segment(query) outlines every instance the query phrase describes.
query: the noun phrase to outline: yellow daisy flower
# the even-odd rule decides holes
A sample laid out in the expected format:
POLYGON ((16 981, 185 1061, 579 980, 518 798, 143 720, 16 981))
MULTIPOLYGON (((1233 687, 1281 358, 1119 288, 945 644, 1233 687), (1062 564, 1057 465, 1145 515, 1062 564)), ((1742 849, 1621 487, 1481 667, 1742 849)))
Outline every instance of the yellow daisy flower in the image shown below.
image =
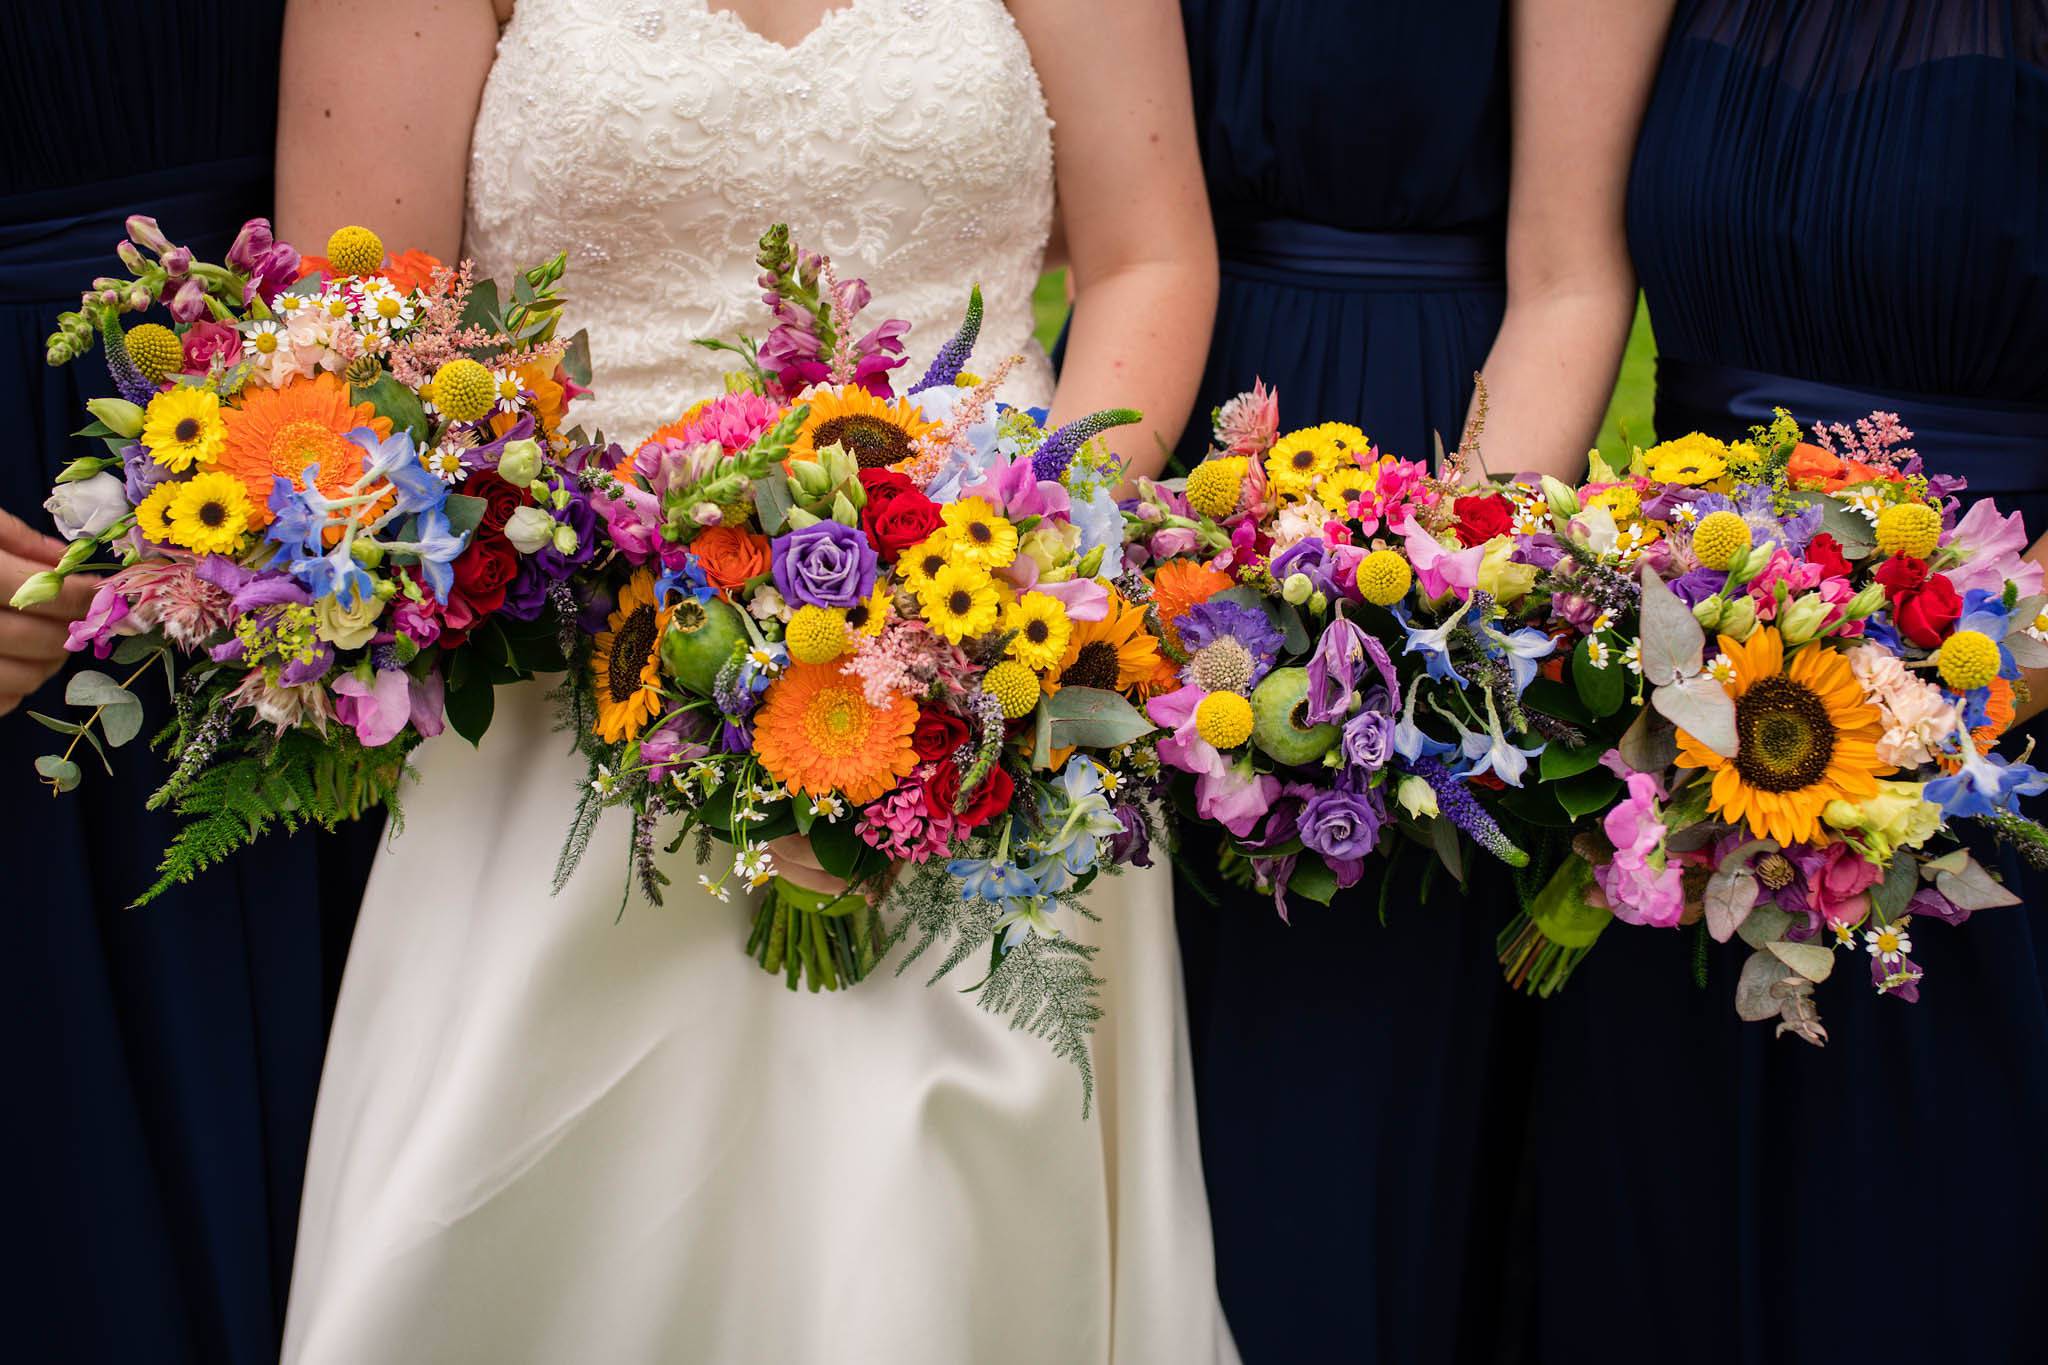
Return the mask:
POLYGON ((846 610, 845 624, 849 632, 863 634, 869 637, 879 637, 890 620, 893 596, 885 584, 879 581, 868 599, 846 610))
POLYGON ((1321 478, 1344 466, 1356 464, 1358 458, 1370 451, 1370 442, 1361 430, 1349 424, 1332 422, 1295 431, 1280 439, 1265 456, 1268 484, 1279 495, 1308 495, 1321 478))
POLYGON ((1659 482, 1695 486, 1710 482, 1726 473, 1729 450, 1723 441, 1695 432, 1659 444, 1644 453, 1645 466, 1651 478, 1659 482))
POLYGON ((941 567, 965 561, 955 551, 955 536, 948 528, 941 528, 898 557, 897 569, 905 584, 919 594, 924 593, 941 567))
POLYGON ((992 506, 982 497, 971 497, 941 506, 941 515, 947 529, 953 531, 958 556, 965 561, 987 569, 1002 568, 1015 560, 1018 544, 1018 534, 1013 524, 997 514, 992 506))
POLYGON ((1325 477, 1315 489, 1315 495, 1333 515, 1350 516, 1355 498, 1373 489, 1376 482, 1376 473, 1367 469, 1352 465, 1338 468, 1325 477))
POLYGON ((135 508, 136 522, 144 537, 159 544, 168 544, 171 540, 171 531, 168 519, 170 506, 181 486, 174 482, 165 482, 154 487, 135 508))
POLYGON ((988 574, 977 566, 949 563, 939 569, 919 595, 922 615, 934 631, 955 645, 970 637, 986 633, 998 624, 999 597, 988 574))
POLYGON ((1060 662, 1064 655, 1073 627, 1062 602, 1049 594, 1034 591, 1026 593, 1006 610, 1003 627, 1016 632, 1007 647, 1007 653, 1028 667, 1041 672, 1060 662))
POLYGON ((156 463, 180 474, 195 465, 210 467, 226 446, 227 429, 220 412, 219 397, 209 389, 180 385, 156 394, 148 403, 141 439, 156 463))
POLYGON ((243 483, 231 474, 201 473, 190 480, 174 486, 177 490, 166 511, 169 535, 172 543, 201 554, 229 554, 237 549, 248 530, 252 506, 243 483))

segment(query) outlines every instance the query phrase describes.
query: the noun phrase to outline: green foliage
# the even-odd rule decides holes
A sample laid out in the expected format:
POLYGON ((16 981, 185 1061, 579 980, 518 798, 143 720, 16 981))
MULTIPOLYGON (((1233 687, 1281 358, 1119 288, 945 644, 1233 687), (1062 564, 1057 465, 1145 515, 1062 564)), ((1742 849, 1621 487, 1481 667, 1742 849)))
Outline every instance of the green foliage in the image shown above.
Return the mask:
POLYGON ((1074 1064, 1083 1083, 1083 1118, 1087 1117, 1092 1106, 1093 1078, 1090 1044, 1095 1022, 1103 1016, 1098 996, 1103 982, 1092 972, 1095 947, 1067 939, 1028 934, 1002 956, 979 992, 978 1005, 991 1013, 1008 1016, 1013 1029, 1022 1030, 1050 1043, 1056 1055, 1074 1064))
POLYGON ((142 906, 172 886, 188 882, 280 824, 288 833, 312 824, 331 830, 346 820, 358 819, 379 806, 389 807, 395 821, 401 817, 399 797, 409 745, 395 744, 367 750, 345 731, 331 729, 327 737, 291 729, 271 743, 266 735, 242 741, 240 751, 216 755, 199 773, 160 791, 183 823, 160 862, 158 880, 133 903, 142 906))

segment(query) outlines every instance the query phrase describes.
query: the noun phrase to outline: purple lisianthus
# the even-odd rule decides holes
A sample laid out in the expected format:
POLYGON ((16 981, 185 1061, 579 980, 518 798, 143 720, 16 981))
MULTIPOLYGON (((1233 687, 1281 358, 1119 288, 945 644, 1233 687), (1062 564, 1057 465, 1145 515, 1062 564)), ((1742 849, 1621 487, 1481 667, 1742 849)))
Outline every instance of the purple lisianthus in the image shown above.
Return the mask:
POLYGON ((1282 582, 1294 573, 1305 574, 1318 590, 1334 595, 1339 591, 1333 578, 1331 547, 1318 537, 1311 536, 1287 548, 1271 561, 1270 572, 1276 582, 1282 582))
POLYGON ((776 538, 772 544, 772 574, 776 587, 790 604, 829 607, 853 607, 865 599, 873 589, 877 572, 877 556, 866 536, 860 530, 832 521, 822 521, 776 538))
POLYGON ((503 615, 515 621, 530 622, 538 618, 546 604, 548 591, 555 580, 549 577, 538 562, 538 555, 521 557, 517 572, 507 587, 501 610, 503 615))
POLYGON ((138 443, 127 446, 122 452, 122 463, 124 491, 131 505, 140 503, 158 485, 171 479, 171 470, 153 460, 145 447, 138 443))
POLYGON ((1177 627, 1183 646, 1189 654, 1196 655, 1220 641, 1230 640, 1241 646, 1249 657, 1250 673, 1243 687, 1255 686, 1272 669, 1285 638, 1262 611, 1233 601, 1213 599, 1195 606, 1181 616, 1177 627))
POLYGON ((1345 723, 1341 739, 1342 754, 1345 761, 1345 775, 1362 778, 1377 771, 1386 764, 1393 752, 1393 739, 1397 721, 1393 713, 1377 710, 1364 710, 1345 723))
POLYGON ((1298 817, 1299 835, 1304 847, 1323 856, 1330 864, 1340 886, 1354 885, 1363 872, 1363 859, 1375 849, 1387 815, 1376 792, 1355 793, 1338 790, 1320 790, 1305 800, 1298 817))
POLYGON ((1145 869, 1153 866, 1149 857, 1150 833, 1143 815, 1137 806, 1125 802, 1113 808, 1122 829, 1109 837, 1108 860, 1113 865, 1130 865, 1145 869))
POLYGON ((1695 568, 1672 580, 1668 586, 1688 607, 1692 607, 1721 591, 1728 579, 1725 571, 1703 568, 1695 568))

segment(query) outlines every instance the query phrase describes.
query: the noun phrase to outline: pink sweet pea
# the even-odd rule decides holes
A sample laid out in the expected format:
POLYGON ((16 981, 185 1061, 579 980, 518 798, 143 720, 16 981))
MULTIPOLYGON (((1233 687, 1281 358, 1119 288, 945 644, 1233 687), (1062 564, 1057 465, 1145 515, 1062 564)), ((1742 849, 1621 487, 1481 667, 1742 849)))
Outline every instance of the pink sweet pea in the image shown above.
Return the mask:
POLYGON ((1682 870, 1675 862, 1653 867, 1649 859, 1660 851, 1666 831, 1656 806, 1658 782, 1649 774, 1631 773, 1627 778, 1628 796, 1604 817, 1603 826, 1616 851, 1611 863, 1595 869, 1595 881, 1615 916, 1625 922, 1656 927, 1676 927, 1684 909, 1682 870))
POLYGON ((96 590, 85 617, 68 624, 66 649, 75 653, 90 647, 96 658, 105 659, 111 651, 117 638, 126 633, 118 628, 129 615, 129 606, 112 581, 107 581, 96 590))
POLYGON ((1960 596, 1973 588, 2000 593, 2008 580, 2017 584, 2021 597, 2040 592, 2044 574, 2040 565, 2021 559, 2029 544, 2021 513, 2002 517, 1989 499, 1974 503, 1941 543, 1960 555, 1960 563, 1942 570, 1960 596))
POLYGON ((982 497, 998 508, 1006 517, 1017 519, 1033 515, 1066 518, 1070 515, 1071 501, 1067 490, 1057 482, 1038 480, 1032 460, 1027 458, 1014 461, 997 459, 987 467, 979 481, 961 488, 959 498, 982 497))
POLYGON ((1158 742, 1159 759, 1171 766, 1196 775, 1195 797, 1199 817, 1217 822, 1238 838, 1248 837, 1268 811, 1282 789, 1278 779, 1253 773, 1247 760, 1235 765, 1197 733, 1194 718, 1196 709, 1208 693, 1200 687, 1186 686, 1150 699, 1145 708, 1153 722, 1174 732, 1158 742))
POLYGON ((1394 530, 1404 538, 1407 557, 1425 594, 1432 599, 1455 590, 1461 599, 1469 596, 1476 584, 1478 572, 1485 553, 1485 545, 1479 545, 1453 552, 1446 549, 1410 515, 1394 530))
POLYGON ((427 738, 439 734, 443 727, 443 682, 438 673, 429 673, 425 679, 416 680, 404 669, 377 670, 372 683, 365 684, 353 673, 345 674, 333 683, 335 717, 353 728, 364 747, 378 747, 393 741, 410 722, 427 738))

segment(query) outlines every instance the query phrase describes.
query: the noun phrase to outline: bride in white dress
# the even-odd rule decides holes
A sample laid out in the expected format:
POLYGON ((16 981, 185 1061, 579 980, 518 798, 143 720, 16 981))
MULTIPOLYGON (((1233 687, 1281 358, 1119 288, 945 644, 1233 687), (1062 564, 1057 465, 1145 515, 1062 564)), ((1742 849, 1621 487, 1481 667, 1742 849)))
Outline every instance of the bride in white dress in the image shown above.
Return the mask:
MULTIPOLYGON (((743 956, 744 910, 693 894, 695 868, 676 866, 667 906, 635 900, 616 921, 626 829, 608 825, 566 891, 551 897, 548 879, 581 772, 534 686, 505 696, 479 753, 450 736, 423 747, 404 831, 377 860, 347 969, 312 1138, 283 1358, 290 1362, 559 1361, 1194 1362, 1235 1358, 1213 1289, 1209 1226, 1195 1137, 1169 878, 1158 868, 1105 882, 1093 904, 1108 1011, 1096 1041, 1097 1116, 1084 1122, 1078 1076, 1043 1044, 913 971, 826 996, 793 995, 743 956)), ((1024 353, 1007 396, 1070 415, 1116 401, 1156 414, 1125 451, 1155 469, 1191 401, 1209 326, 1215 270, 1192 135, 1177 9, 1167 0, 849 0, 520 0, 500 38, 490 0, 293 0, 284 55, 278 214, 296 241, 363 220, 386 238, 500 273, 569 249, 570 326, 590 327, 599 388, 576 419, 631 440, 718 382, 719 358, 690 342, 759 326, 753 242, 771 219, 873 286, 877 315, 909 319, 913 376, 954 325, 971 280, 989 300, 977 361, 1024 353), (1081 304, 1059 393, 1031 334, 1030 293, 1046 248, 1057 179, 1081 304)))

